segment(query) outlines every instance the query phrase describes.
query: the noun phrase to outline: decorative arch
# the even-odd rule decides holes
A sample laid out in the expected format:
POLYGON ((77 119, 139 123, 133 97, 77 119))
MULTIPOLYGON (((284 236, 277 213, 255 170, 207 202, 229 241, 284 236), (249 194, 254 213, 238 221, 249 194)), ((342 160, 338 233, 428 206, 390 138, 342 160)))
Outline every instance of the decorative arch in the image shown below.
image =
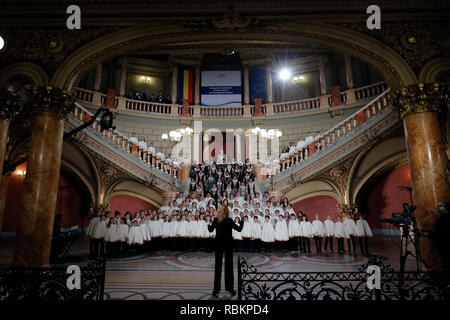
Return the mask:
POLYGON ((91 42, 75 52, 64 61, 51 80, 51 85, 61 87, 66 90, 73 90, 85 72, 106 59, 125 54, 130 51, 152 46, 167 45, 178 45, 178 46, 210 43, 218 45, 223 44, 249 43, 254 44, 308 44, 312 43, 354 56, 372 65, 382 73, 390 87, 394 88, 403 85, 416 83, 417 79, 410 67, 395 51, 379 41, 361 33, 335 25, 330 25, 310 23, 306 24, 298 23, 286 23, 273 27, 263 28, 259 30, 251 29, 233 33, 219 31, 214 29, 194 32, 185 27, 174 25, 166 25, 158 27, 150 27, 144 26, 132 27, 110 34, 91 42))
POLYGON ((419 74, 419 82, 427 83, 436 81, 439 77, 442 72, 446 71, 450 71, 450 58, 438 58, 430 61, 424 65, 419 74))
POLYGON ((377 176, 381 175, 391 170, 408 162, 408 160, 406 151, 403 151, 388 158, 378 164, 374 167, 367 173, 363 176, 353 190, 353 194, 351 199, 354 204, 359 193, 366 183, 370 183, 370 180, 377 176))
POLYGON ((334 198, 339 203, 341 203, 343 198, 338 189, 332 182, 327 180, 322 179, 320 180, 314 180, 303 183, 288 191, 285 195, 288 199, 290 203, 295 203, 305 199, 317 196, 329 196, 334 198))
POLYGON ((142 184, 135 181, 129 180, 121 180, 116 183, 108 189, 105 195, 104 203, 108 203, 114 196, 121 195, 125 195, 130 196, 146 201, 150 203, 156 207, 160 207, 163 201, 162 197, 159 192, 148 186, 142 184))
POLYGON ((42 68, 35 64, 28 62, 18 62, 20 63, 15 63, 3 68, 0 74, 0 86, 3 86, 7 81, 13 77, 18 75, 23 76, 31 80, 34 86, 44 86, 48 85, 49 81, 47 74, 42 68))

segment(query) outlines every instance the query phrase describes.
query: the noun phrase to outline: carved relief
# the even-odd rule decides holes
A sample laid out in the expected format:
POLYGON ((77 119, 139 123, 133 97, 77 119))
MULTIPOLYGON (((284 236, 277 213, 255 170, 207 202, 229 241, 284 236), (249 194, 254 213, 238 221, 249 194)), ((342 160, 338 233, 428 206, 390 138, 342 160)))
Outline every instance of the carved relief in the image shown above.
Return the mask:
POLYGON ((36 63, 43 68, 51 75, 69 55, 85 44, 107 34, 123 28, 119 26, 97 27, 88 27, 84 26, 81 30, 74 30, 70 31, 65 28, 58 29, 54 28, 19 28, 2 30, 8 41, 8 47, 4 54, 0 55, 0 65, 5 65, 19 61, 31 61, 36 63))
POLYGON ((428 84, 419 83, 414 85, 403 87, 390 95, 393 108, 403 117, 408 114, 422 112, 436 112, 444 110, 449 102, 449 93, 448 88, 438 83, 428 84))
POLYGON ((339 192, 344 195, 346 190, 350 171, 357 156, 359 152, 357 152, 345 160, 336 165, 317 175, 307 180, 313 180, 324 179, 333 182, 337 187, 339 192))
POLYGON ((410 66, 417 75, 425 63, 433 58, 447 56, 450 49, 450 40, 448 33, 450 26, 449 22, 438 22, 440 23, 414 21, 414 22, 383 23, 381 30, 368 30, 364 24, 358 23, 346 24, 342 25, 366 34, 376 39, 381 41, 390 47, 400 55, 410 66))

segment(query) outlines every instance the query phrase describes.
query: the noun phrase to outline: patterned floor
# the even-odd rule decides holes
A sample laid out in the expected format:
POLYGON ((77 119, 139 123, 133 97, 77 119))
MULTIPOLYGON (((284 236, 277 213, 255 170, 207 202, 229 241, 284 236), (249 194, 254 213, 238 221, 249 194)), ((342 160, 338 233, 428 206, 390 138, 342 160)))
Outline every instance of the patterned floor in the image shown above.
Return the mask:
MULTIPOLYGON (((214 253, 200 252, 180 252, 156 251, 133 258, 123 259, 108 259, 107 264, 105 287, 105 299, 131 299, 135 300, 150 299, 164 299, 173 300, 190 299, 197 300, 210 299, 213 285, 214 253)), ((239 255, 245 258, 248 264, 252 264, 260 271, 348 271, 357 270, 360 265, 364 263, 366 258, 361 256, 341 255, 336 253, 308 254, 300 254, 296 252, 272 253, 259 253, 237 252, 234 254, 235 264, 235 285, 237 281, 237 256, 239 255)), ((370 246, 372 253, 382 256, 386 263, 391 264, 394 268, 398 269, 398 242, 391 238, 377 237, 371 239, 370 246)), ((86 237, 82 237, 72 248, 73 261, 80 263, 87 260, 89 241, 86 237)), ((0 239, 0 265, 7 265, 11 263, 14 240, 0 239)), ((222 291, 222 296, 226 293, 222 291)))

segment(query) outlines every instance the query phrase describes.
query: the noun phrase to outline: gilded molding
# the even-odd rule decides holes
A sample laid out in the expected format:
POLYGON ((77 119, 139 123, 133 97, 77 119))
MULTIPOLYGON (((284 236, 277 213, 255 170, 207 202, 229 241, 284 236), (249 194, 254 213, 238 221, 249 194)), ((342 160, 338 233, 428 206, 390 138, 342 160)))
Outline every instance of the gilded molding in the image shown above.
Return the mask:
POLYGON ((447 87, 438 83, 431 83, 429 84, 419 83, 409 86, 403 87, 388 96, 390 97, 393 108, 398 112, 401 118, 409 114, 424 112, 437 112, 446 107, 449 102, 449 96, 447 87))
POLYGON ((350 217, 353 219, 355 219, 359 214, 359 212, 357 206, 354 204, 338 204, 337 207, 337 211, 340 217, 341 216, 342 218, 346 217, 350 217))
POLYGON ((4 89, 0 91, 0 120, 12 120, 18 117, 22 114, 24 106, 23 101, 20 96, 10 91, 4 89))
POLYGON ((73 112, 75 107, 75 97, 64 91, 58 88, 53 88, 49 86, 47 87, 33 87, 33 94, 30 102, 31 110, 34 115, 45 114, 49 114, 58 116, 66 119, 68 114, 73 112))

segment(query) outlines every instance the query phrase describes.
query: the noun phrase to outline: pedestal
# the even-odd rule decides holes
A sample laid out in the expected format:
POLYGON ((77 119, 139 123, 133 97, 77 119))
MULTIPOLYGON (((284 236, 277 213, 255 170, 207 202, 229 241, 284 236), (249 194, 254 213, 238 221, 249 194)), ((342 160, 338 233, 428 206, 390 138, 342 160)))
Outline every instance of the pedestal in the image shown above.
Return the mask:
POLYGON ((40 267, 49 265, 55 211, 63 140, 64 120, 56 115, 45 114, 33 117, 33 123, 26 177, 25 178, 17 239, 13 259, 13 265, 21 267, 40 267))
POLYGON ((321 95, 320 98, 320 109, 327 109, 329 107, 328 96, 329 95, 321 95))

